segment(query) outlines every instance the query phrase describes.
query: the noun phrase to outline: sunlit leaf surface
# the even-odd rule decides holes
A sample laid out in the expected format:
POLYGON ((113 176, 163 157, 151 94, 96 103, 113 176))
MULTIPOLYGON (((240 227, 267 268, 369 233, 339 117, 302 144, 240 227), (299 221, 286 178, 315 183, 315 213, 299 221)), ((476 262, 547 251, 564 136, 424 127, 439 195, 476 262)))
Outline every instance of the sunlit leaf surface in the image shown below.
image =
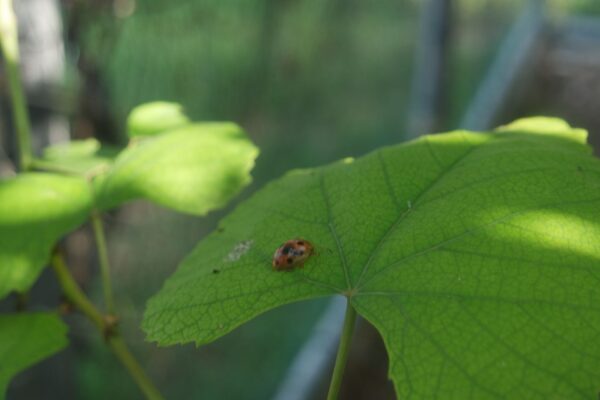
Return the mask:
POLYGON ((67 345, 67 327, 56 315, 47 313, 22 313, 18 314, 0 315, 0 400, 4 400, 7 386, 11 378, 23 370, 59 351, 67 345))
POLYGON ((89 214, 92 202, 89 184, 83 178, 69 177, 45 173, 26 173, 10 179, 0 180, 0 299, 12 291, 25 291, 31 286, 49 259, 52 248, 61 237, 84 222, 89 214))
POLYGON ((223 206, 236 194, 252 180, 249 173, 253 166, 258 150, 236 124, 227 123, 196 123, 162 133, 142 140, 125 149, 119 156, 110 170, 95 180, 95 190, 97 197, 97 205, 102 209, 112 208, 129 200, 144 198, 179 211, 200 215, 223 206))
POLYGON ((146 103, 136 107, 132 110, 128 117, 127 124, 127 132, 130 137, 154 135, 168 130, 180 127, 189 123, 188 117, 184 114, 182 106, 176 103, 158 101, 156 102, 146 103))
POLYGON ((399 398, 481 399, 494 398, 549 399, 596 398, 600 389, 600 162, 591 156, 583 131, 573 129, 560 120, 538 118, 521 121, 492 133, 455 132, 425 137, 405 144, 383 148, 353 161, 349 159, 319 168, 294 171, 266 186, 224 219, 218 230, 200 242, 158 294, 148 302, 143 325, 149 339, 164 345, 192 342, 203 344, 216 339, 260 313, 289 302, 334 294, 349 296, 352 305, 381 332, 390 357, 390 372, 399 398), (302 268, 287 272, 272 271, 271 256, 280 244, 295 237, 312 241, 317 251, 302 268))

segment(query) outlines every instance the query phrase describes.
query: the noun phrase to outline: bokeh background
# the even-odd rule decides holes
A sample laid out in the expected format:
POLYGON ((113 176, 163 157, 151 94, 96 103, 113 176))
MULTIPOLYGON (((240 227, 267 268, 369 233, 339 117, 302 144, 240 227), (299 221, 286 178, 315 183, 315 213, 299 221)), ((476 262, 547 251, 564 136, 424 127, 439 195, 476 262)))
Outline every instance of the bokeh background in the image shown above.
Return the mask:
MULTIPOLYGON (((179 101, 194 120, 231 120, 241 125, 261 149, 252 184, 229 208, 201 218, 177 214, 146 203, 134 203, 103 217, 108 231, 116 302, 125 338, 167 399, 244 399, 295 398, 281 390, 281 383, 294 377, 290 368, 312 337, 334 328, 323 325, 322 316, 330 304, 325 300, 290 305, 265 314, 214 343, 197 349, 192 345, 161 348, 146 342, 139 327, 145 304, 198 241, 234 206, 268 181, 290 169, 315 166, 349 156, 360 156, 380 146, 397 143, 422 134, 459 128, 487 129, 522 116, 541 114, 558 116, 589 130, 592 143, 600 142, 600 2, 596 0, 376 0, 17 0, 23 71, 38 149, 48 143, 93 136, 116 145, 125 144, 124 123, 129 110, 140 103, 156 100, 179 101)), ((137 399, 141 394, 87 321, 76 315, 69 315, 71 347, 16 378, 9 390, 8 399, 137 399)), ((359 321, 342 394, 343 399, 385 399, 395 397, 387 376, 387 359, 379 336, 365 321, 359 321)), ((87 226, 65 239, 75 276, 92 298, 102 305, 95 249, 87 226)), ((10 174, 15 151, 7 99, 7 82, 0 76, 1 108, 0 174, 10 174)), ((46 272, 30 293, 29 309, 58 308, 61 296, 51 274, 46 272)), ((308 380, 301 398, 323 398, 330 371, 326 366, 303 365, 306 369, 317 368, 317 379, 308 380)), ((11 298, 0 303, 1 310, 13 310, 18 300, 11 298)))

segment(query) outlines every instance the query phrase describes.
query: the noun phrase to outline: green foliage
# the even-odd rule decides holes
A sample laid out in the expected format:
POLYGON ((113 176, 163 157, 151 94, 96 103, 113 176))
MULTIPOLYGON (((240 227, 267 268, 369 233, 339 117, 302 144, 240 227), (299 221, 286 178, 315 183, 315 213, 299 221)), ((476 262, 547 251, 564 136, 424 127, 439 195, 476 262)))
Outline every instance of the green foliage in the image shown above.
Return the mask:
POLYGON ((222 207, 245 186, 251 182, 250 171, 258 154, 258 150, 237 125, 230 123, 191 123, 178 103, 154 102, 135 107, 128 119, 128 132, 132 139, 128 147, 119 152, 113 148, 102 147, 96 139, 90 139, 57 145, 45 149, 43 158, 35 161, 35 165, 43 169, 83 176, 93 181, 95 204, 101 210, 116 207, 130 200, 143 198, 178 211, 199 215, 203 215, 212 210, 222 207))
POLYGON ((118 152, 117 148, 103 147, 94 137, 89 139, 72 141, 50 146, 44 149, 43 158, 34 162, 43 169, 50 169, 59 172, 70 174, 85 176, 90 178, 105 171, 112 163, 118 152))
MULTIPOLYGON (((44 173, 28 173, 0 181, 0 295, 0 299, 13 290, 22 291, 29 289, 48 260, 52 248, 61 237, 83 223, 89 216, 93 206, 102 209, 113 208, 131 199, 145 198, 173 209, 194 214, 203 214, 223 206, 251 180, 249 173, 259 152, 237 125, 227 123, 206 123, 202 124, 188 124, 183 127, 167 130, 147 138, 140 138, 119 153, 115 149, 101 147, 98 141, 90 139, 57 145, 45 149, 43 158, 34 161, 35 167, 51 170, 72 176, 44 173)), ((138 132, 151 132, 153 122, 162 128, 177 125, 188 118, 179 113, 180 106, 153 103, 149 108, 141 105, 140 110, 156 110, 164 116, 164 108, 171 110, 169 124, 162 123, 143 111, 135 119, 138 132)))
POLYGON ((53 246, 65 234, 78 226, 86 220, 91 209, 92 201, 88 183, 84 179, 76 177, 69 177, 46 173, 26 173, 10 179, 0 180, 0 243, 0 299, 13 290, 25 291, 33 284, 48 259, 53 246))
POLYGON ((151 102, 139 106, 133 109, 130 114, 127 121, 127 133, 129 137, 144 136, 150 136, 170 129, 177 128, 190 123, 189 119, 183 112, 182 106, 176 103, 164 102, 151 102))
POLYGON ((29 313, 27 314, 0 315, 0 400, 4 400, 6 389, 11 378, 21 371, 64 348, 68 343, 66 335, 67 327, 56 315, 47 313, 29 313))
POLYGON ((399 397, 488 398, 593 398, 598 394, 600 347, 600 290, 600 163, 591 157, 583 133, 558 120, 536 118, 522 121, 490 133, 455 132, 425 137, 408 143, 380 149, 357 160, 348 159, 320 168, 294 171, 266 186, 222 221, 218 230, 203 240, 147 306, 143 326, 149 338, 163 345, 192 342, 200 345, 216 339, 264 311, 294 301, 337 294, 347 296, 360 315, 370 321, 382 334, 390 357, 390 373, 399 397), (317 250, 303 268, 288 272, 274 272, 270 264, 273 251, 286 240, 299 237, 311 241, 317 250))
POLYGON ((97 204, 100 209, 107 209, 137 198, 144 198, 173 209, 193 214, 203 215, 210 211, 223 206, 236 194, 251 181, 249 173, 253 166, 258 150, 236 124, 227 123, 197 123, 164 132, 142 140, 125 149, 118 157, 111 169, 94 181, 97 204))

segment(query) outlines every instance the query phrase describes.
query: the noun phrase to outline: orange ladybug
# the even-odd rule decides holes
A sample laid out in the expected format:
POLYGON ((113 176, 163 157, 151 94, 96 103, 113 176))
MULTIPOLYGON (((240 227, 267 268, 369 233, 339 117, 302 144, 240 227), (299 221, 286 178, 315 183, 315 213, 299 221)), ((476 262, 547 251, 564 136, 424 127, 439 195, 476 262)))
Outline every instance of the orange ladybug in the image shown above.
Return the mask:
POLYGON ((305 262, 314 252, 314 246, 309 241, 302 239, 294 239, 286 242, 275 251, 272 262, 273 269, 280 271, 290 270, 296 267, 302 267, 305 262))

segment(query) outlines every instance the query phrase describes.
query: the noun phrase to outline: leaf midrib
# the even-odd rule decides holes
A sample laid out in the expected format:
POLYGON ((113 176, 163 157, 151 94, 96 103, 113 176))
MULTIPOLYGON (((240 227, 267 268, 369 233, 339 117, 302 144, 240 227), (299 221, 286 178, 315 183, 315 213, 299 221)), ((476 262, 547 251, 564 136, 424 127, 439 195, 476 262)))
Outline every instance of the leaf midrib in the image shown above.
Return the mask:
POLYGON ((460 156, 444 169, 439 162, 434 154, 429 141, 425 138, 426 143, 428 143, 427 147, 435 160, 442 170, 440 174, 427 186, 418 194, 409 208, 399 215, 377 242, 368 259, 362 269, 358 279, 354 288, 360 289, 362 281, 367 271, 372 264, 372 262, 379 253, 386 240, 396 229, 405 218, 421 205, 420 200, 443 180, 458 164, 466 159, 469 155, 473 154, 475 150, 481 148, 476 145, 470 144, 471 146, 460 156))
POLYGON ((335 228, 332 213, 332 208, 330 202, 329 195, 326 188, 324 180, 324 175, 322 171, 319 176, 319 181, 321 193, 324 200, 327 212, 327 216, 328 220, 327 225, 330 232, 336 244, 336 247, 341 261, 346 283, 347 290, 350 291, 352 288, 348 267, 344 251, 341 245, 341 242, 335 228))
POLYGON ((376 277, 387 271, 390 267, 396 267, 407 260, 427 254, 432 251, 435 251, 450 243, 454 242, 468 235, 486 228, 492 227, 498 224, 509 220, 518 215, 543 208, 547 208, 566 205, 591 203, 600 201, 600 197, 591 199, 566 202, 562 202, 537 205, 509 213, 487 223, 470 228, 452 237, 446 239, 426 248, 403 257, 383 267, 373 275, 359 287, 357 287, 357 292, 362 287, 373 281, 376 277))
POLYGON ((451 299, 459 301, 486 302, 513 305, 517 306, 527 304, 533 304, 539 306, 554 307, 568 309, 574 311, 586 311, 600 313, 600 307, 595 307, 591 305, 584 305, 558 302, 540 299, 524 298, 514 298, 484 295, 475 295, 467 293, 463 293, 447 291, 407 290, 391 290, 387 291, 362 291, 355 294, 355 298, 374 296, 393 298, 400 297, 408 298, 411 297, 425 297, 423 298, 446 300, 451 299))

